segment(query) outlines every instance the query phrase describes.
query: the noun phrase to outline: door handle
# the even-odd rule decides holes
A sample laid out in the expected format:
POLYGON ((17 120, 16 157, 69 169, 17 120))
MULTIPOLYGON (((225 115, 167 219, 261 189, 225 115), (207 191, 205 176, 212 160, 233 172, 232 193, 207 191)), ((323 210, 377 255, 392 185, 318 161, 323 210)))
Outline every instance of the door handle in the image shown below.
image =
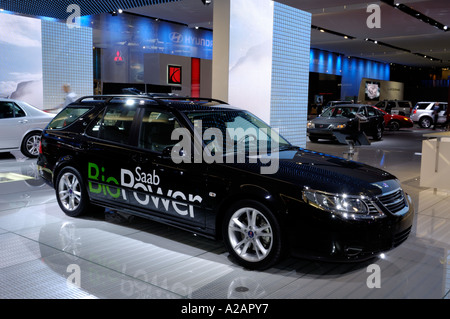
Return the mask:
POLYGON ((19 120, 18 123, 24 124, 28 123, 28 120, 19 120))

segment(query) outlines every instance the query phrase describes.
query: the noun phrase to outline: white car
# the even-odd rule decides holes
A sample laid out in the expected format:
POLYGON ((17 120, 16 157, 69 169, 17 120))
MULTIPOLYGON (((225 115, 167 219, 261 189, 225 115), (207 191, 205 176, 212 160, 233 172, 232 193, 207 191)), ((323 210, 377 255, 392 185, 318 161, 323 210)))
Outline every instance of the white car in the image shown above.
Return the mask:
POLYGON ((9 152, 19 150, 26 156, 32 158, 36 158, 39 153, 39 144, 42 131, 55 115, 47 113, 27 103, 21 101, 9 99, 0 99, 0 152, 9 152))
POLYGON ((433 108, 437 103, 439 106, 438 120, 437 123, 439 125, 445 123, 447 119, 447 115, 446 115, 448 104, 447 102, 418 102, 413 109, 412 113, 410 117, 414 123, 418 123, 420 127, 425 128, 430 128, 434 123, 433 108))

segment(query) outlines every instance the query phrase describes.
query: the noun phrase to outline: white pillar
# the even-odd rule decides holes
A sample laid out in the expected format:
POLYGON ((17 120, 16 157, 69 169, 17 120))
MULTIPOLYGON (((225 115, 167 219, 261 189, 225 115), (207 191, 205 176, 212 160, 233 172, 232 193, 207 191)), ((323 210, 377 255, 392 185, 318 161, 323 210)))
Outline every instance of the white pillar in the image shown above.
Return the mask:
POLYGON ((265 121, 270 123, 270 102, 272 58, 273 12, 273 0, 222 0, 214 2, 214 41, 213 64, 213 81, 219 81, 213 84, 213 97, 223 96, 230 104, 247 109, 265 121))
POLYGON ((246 109, 276 128, 280 129, 280 133, 294 144, 304 147, 306 143, 306 131, 309 73, 309 61, 311 22, 311 14, 302 11, 271 0, 215 0, 214 5, 214 19, 213 24, 214 40, 212 78, 212 97, 224 100, 235 106, 246 109))

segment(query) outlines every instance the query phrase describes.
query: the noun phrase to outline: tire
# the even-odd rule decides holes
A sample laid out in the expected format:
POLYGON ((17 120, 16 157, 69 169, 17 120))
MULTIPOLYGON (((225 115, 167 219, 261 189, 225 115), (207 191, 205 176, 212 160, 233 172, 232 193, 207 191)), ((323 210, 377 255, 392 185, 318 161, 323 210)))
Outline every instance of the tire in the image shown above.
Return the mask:
POLYGON ((309 140, 312 142, 317 143, 319 139, 316 137, 309 136, 309 140))
POLYGON ((23 140, 21 146, 21 151, 26 157, 33 158, 37 158, 39 154, 39 145, 41 136, 41 132, 32 132, 28 134, 27 134, 23 140))
POLYGON ((373 138, 374 140, 378 141, 382 140, 384 131, 383 126, 379 124, 376 129, 374 133, 373 138))
POLYGON ((74 168, 69 166, 62 169, 59 173, 56 180, 55 187, 58 204, 65 214, 71 217, 78 217, 86 214, 89 210, 90 206, 89 199, 85 185, 79 172, 74 168))
POLYGON ((389 122, 388 126, 390 131, 398 131, 400 128, 400 123, 398 121, 394 120, 390 122, 389 122))
POLYGON ((226 247, 237 263, 248 269, 257 270, 263 270, 269 268, 279 261, 282 255, 282 244, 280 223, 271 211, 266 207, 258 202, 250 200, 244 200, 235 204, 226 212, 222 226, 224 241, 226 247))
POLYGON ((419 126, 422 128, 430 128, 432 126, 433 122, 433 120, 429 117, 422 117, 419 121, 419 126))

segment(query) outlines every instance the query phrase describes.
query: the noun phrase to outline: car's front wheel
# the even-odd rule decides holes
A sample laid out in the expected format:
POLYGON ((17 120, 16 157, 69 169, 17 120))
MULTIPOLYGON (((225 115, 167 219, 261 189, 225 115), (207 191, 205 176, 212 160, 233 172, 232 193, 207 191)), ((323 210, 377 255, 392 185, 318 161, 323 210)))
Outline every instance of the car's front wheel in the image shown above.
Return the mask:
POLYGON ((36 158, 39 154, 39 145, 41 136, 41 132, 32 132, 28 134, 27 134, 23 140, 22 143, 21 148, 21 152, 26 156, 30 158, 36 158))
POLYGON ((400 123, 397 121, 395 120, 393 120, 388 124, 389 130, 394 131, 398 131, 400 128, 400 123))
POLYGON ((88 195, 80 173, 74 168, 69 166, 62 169, 58 174, 55 185, 57 200, 60 207, 67 216, 76 217, 86 214, 88 212, 90 205, 88 195))
POLYGON ((379 141, 382 139, 384 131, 382 124, 380 124, 376 127, 373 137, 374 140, 379 141))
POLYGON ((271 211, 265 206, 255 201, 249 200, 245 200, 237 203, 228 210, 225 216, 223 227, 224 242, 228 250, 238 263, 248 269, 256 269, 260 270, 268 268, 275 264, 282 257, 282 245, 280 223, 271 211))

